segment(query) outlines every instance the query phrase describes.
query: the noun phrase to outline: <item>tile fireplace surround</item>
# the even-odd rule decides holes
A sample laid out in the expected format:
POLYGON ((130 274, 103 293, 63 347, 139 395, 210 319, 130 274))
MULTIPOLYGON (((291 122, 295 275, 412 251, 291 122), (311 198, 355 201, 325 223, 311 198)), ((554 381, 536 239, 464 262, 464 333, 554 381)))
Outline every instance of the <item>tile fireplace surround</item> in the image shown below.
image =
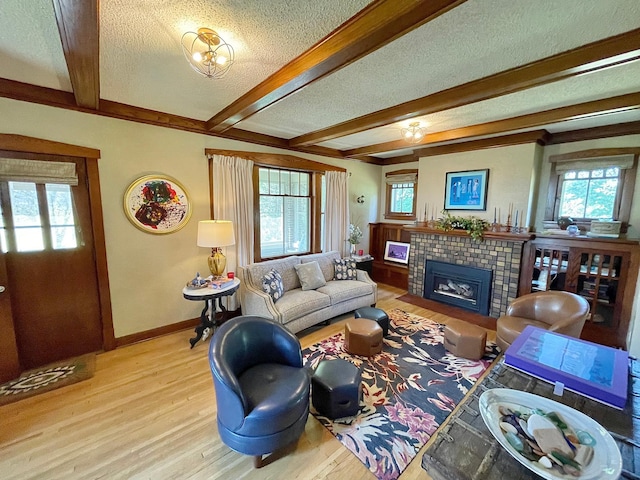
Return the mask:
POLYGON ((493 275, 489 316, 496 318, 505 313, 510 302, 516 298, 517 294, 523 246, 530 239, 529 235, 521 235, 498 236, 492 238, 487 234, 482 242, 474 242, 466 233, 448 232, 440 232, 410 227, 411 237, 411 254, 409 264, 408 293, 422 297, 424 292, 425 260, 433 260, 493 270, 493 275))

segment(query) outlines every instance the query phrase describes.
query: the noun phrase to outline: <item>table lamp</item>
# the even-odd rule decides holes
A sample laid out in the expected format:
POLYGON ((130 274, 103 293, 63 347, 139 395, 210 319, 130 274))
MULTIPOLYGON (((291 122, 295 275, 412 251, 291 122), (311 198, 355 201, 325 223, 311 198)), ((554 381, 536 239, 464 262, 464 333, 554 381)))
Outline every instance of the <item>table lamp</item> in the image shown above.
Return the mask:
POLYGON ((222 247, 235 244, 235 239, 232 221, 222 220, 207 220, 198 222, 198 228, 197 245, 201 247, 212 247, 212 252, 208 259, 208 265, 212 275, 215 277, 221 277, 226 267, 226 258, 222 253, 222 247))

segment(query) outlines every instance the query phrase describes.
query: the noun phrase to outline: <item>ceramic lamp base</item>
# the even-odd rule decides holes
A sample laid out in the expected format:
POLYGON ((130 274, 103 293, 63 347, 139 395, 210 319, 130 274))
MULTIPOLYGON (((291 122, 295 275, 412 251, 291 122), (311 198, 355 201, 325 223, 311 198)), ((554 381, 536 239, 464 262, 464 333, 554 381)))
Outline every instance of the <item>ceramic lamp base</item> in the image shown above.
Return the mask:
POLYGON ((210 257, 208 257, 208 265, 211 273, 214 277, 221 277, 226 267, 226 257, 222 253, 222 249, 218 247, 212 248, 212 253, 210 257))

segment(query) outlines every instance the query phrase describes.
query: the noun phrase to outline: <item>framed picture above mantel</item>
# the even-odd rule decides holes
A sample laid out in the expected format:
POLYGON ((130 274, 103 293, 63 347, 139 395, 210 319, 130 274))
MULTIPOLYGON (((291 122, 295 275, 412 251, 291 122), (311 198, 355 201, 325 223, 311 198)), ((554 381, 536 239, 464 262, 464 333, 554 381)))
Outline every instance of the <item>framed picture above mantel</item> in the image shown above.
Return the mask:
POLYGON ((485 211, 486 207, 489 169, 452 172, 446 172, 445 197, 444 210, 470 210, 485 211))

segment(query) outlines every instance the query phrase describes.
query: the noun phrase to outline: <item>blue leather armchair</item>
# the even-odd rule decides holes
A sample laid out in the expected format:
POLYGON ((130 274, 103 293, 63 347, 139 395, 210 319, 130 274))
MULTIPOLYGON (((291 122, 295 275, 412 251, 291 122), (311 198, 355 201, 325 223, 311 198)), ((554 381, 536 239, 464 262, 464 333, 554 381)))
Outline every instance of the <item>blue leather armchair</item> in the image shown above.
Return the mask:
POLYGON ((228 321, 217 330, 210 343, 209 360, 214 382, 217 404, 217 424, 222 441, 234 451, 253 456, 258 469, 262 464, 262 455, 270 453, 297 440, 304 430, 309 411, 310 378, 303 364, 300 344, 296 336, 280 325, 269 319, 255 316, 243 316, 228 321))

